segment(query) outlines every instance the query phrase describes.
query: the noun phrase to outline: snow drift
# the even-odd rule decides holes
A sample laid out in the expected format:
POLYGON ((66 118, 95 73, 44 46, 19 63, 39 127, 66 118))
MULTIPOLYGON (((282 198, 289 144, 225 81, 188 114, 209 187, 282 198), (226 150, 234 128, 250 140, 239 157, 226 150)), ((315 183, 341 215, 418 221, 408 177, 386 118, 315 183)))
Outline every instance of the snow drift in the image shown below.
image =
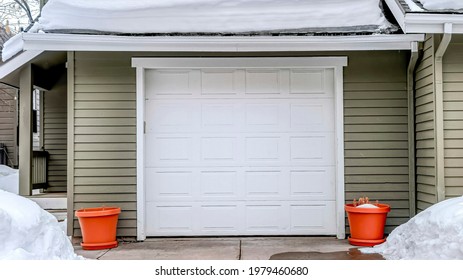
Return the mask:
POLYGON ((279 30, 289 30, 309 28, 358 26, 377 26, 378 30, 387 28, 391 25, 384 16, 378 0, 357 0, 353 1, 337 0, 156 0, 136 0, 132 1, 118 0, 50 0, 43 8, 39 22, 43 31, 63 30, 88 30, 119 33, 199 33, 249 32, 279 30))
POLYGON ((5 190, 5 191, 17 194, 19 193, 19 171, 16 169, 11 168, 5 165, 0 165, 0 190, 5 190))
POLYGON ((463 197, 459 197, 446 200, 430 207, 417 215, 404 224, 396 228, 388 237, 385 243, 376 246, 372 248, 364 248, 360 250, 364 253, 380 253, 387 259, 395 260, 400 259, 436 260, 443 259, 447 260, 456 259, 463 259, 463 197))
POLYGON ((63 259, 67 260, 76 259, 84 259, 75 254, 71 242, 54 216, 40 208, 36 203, 30 200, 8 192, 0 190, 0 260, 36 260, 40 259, 45 260, 50 260, 63 259))

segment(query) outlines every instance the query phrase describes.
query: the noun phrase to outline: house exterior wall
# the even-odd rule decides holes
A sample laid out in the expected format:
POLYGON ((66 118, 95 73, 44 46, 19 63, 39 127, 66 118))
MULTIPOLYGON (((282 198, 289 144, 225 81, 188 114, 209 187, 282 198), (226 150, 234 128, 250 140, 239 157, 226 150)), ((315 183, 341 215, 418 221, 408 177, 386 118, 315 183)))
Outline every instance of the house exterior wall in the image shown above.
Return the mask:
POLYGON ((444 141, 445 183, 445 198, 450 198, 463 195, 463 35, 454 35, 450 44, 444 56, 443 65, 443 83, 444 91, 443 95, 444 101, 444 141))
POLYGON ((435 111, 434 62, 435 44, 433 36, 428 35, 423 46, 423 55, 417 67, 415 75, 415 103, 416 159, 417 210, 421 211, 437 202, 436 185, 436 158, 435 135, 435 111))
MULTIPOLYGON (((86 207, 95 207, 105 205, 119 206, 123 209, 118 226, 118 236, 136 236, 136 114, 135 110, 136 82, 135 70, 131 66, 131 57, 149 56, 154 54, 126 53, 110 53, 74 52, 72 64, 74 68, 68 70, 73 76, 70 95, 73 110, 69 124, 73 127, 73 143, 69 150, 74 156, 69 174, 71 184, 70 189, 73 200, 70 211, 86 207)), ((349 64, 344 70, 345 174, 346 202, 364 195, 392 205, 392 210, 387 221, 386 231, 390 232, 394 227, 409 219, 409 211, 407 109, 406 71, 407 67, 407 53, 391 51, 386 52, 318 53, 297 53, 273 54, 273 56, 332 56, 339 55, 348 56, 349 64)), ((78 222, 75 218, 73 236, 81 236, 78 222)), ((172 57, 179 54, 163 55, 172 57)))
POLYGON ((17 126, 17 109, 18 107, 17 100, 14 98, 17 97, 17 90, 11 87, 1 84, 0 85, 0 143, 2 143, 6 146, 8 155, 8 165, 13 167, 18 165, 17 144, 16 132, 17 126))
POLYGON ((53 88, 52 90, 43 92, 42 96, 44 100, 42 104, 44 105, 43 112, 43 146, 45 150, 49 152, 48 173, 48 185, 47 192, 67 192, 67 105, 67 90, 66 75, 64 74, 53 88))

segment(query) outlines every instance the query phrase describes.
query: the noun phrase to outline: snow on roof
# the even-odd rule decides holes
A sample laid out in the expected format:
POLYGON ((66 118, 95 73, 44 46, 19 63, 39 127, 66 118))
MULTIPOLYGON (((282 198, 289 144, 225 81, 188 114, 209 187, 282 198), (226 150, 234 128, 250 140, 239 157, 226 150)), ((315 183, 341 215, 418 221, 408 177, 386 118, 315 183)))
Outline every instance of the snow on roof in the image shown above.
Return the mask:
POLYGON ((408 12, 430 13, 463 13, 463 0, 401 0, 408 6, 404 6, 408 12))
POLYGON ((234 33, 279 30, 292 30, 312 28, 329 28, 370 26, 370 33, 380 33, 392 26, 386 19, 380 6, 380 0, 358 0, 354 1, 338 0, 159 0, 155 1, 147 0, 135 0, 131 1, 121 0, 50 0, 43 9, 39 20, 40 28, 46 32, 57 32, 70 33, 74 30, 80 31, 134 34, 177 33, 234 33))
POLYGON ((463 1, 461 0, 419 0, 420 3, 422 3, 424 8, 428 10, 454 10, 463 9, 463 1))

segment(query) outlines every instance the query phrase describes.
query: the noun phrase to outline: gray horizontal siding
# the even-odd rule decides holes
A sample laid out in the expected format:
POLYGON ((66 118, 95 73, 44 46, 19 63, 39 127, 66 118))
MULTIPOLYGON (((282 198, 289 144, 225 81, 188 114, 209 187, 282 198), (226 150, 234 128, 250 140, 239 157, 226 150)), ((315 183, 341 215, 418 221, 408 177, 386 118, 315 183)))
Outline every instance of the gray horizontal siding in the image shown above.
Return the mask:
POLYGON ((386 227, 386 233, 409 219, 408 151, 408 130, 406 76, 406 60, 405 55, 397 52, 376 52, 372 53, 355 53, 349 55, 349 65, 344 70, 344 98, 345 160, 345 175, 346 203, 363 196, 367 196, 371 199, 390 204, 392 209, 388 216, 386 227))
POLYGON ((45 150, 49 152, 48 175, 48 187, 47 192, 67 192, 67 82, 66 75, 63 75, 51 91, 43 92, 43 102, 44 106, 43 111, 43 145, 45 150))
POLYGON ((0 143, 2 143, 6 146, 8 157, 8 165, 12 167, 17 166, 18 162, 17 153, 17 143, 15 137, 16 124, 17 118, 17 100, 14 99, 17 95, 16 89, 0 84, 0 143))
MULTIPOLYGON (((135 71, 131 66, 131 55, 118 53, 87 53, 79 52, 75 54, 74 97, 74 182, 73 193, 75 210, 88 207, 111 206, 121 207, 122 211, 119 218, 117 236, 136 236, 136 150, 135 71)), ((78 222, 74 219, 74 236, 81 236, 78 222)))
POLYGON ((415 103, 416 159, 417 211, 421 211, 437 202, 436 188, 435 148, 435 114, 434 110, 435 106, 434 97, 434 40, 432 36, 427 36, 424 45, 422 58, 418 65, 415 75, 415 103))
POLYGON ((445 191, 446 199, 463 195, 463 36, 459 35, 455 35, 444 56, 443 74, 444 90, 444 145, 445 149, 444 153, 445 161, 445 191))
MULTIPOLYGON (((132 56, 142 56, 138 54, 109 53, 87 53, 77 52, 75 56, 74 133, 74 209, 107 205, 120 206, 123 210, 118 229, 118 236, 136 236, 136 189, 135 72, 130 65, 132 56)), ((336 55, 349 55, 349 66, 344 69, 345 107, 345 168, 346 202, 363 195, 392 205, 392 210, 387 221, 387 232, 409 219, 408 183, 408 153, 406 81, 406 54, 401 52, 360 52, 358 53, 336 53, 336 55)), ((79 224, 74 220, 74 236, 80 236, 79 224)))

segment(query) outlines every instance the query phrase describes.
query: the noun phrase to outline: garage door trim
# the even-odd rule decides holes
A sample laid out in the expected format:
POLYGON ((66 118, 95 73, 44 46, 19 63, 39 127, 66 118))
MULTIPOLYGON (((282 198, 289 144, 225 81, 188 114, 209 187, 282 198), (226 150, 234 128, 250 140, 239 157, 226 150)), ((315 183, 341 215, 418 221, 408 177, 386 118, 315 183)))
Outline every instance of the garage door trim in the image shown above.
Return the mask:
POLYGON ((145 152, 144 134, 145 128, 145 70, 149 69, 190 68, 279 68, 322 68, 334 70, 334 110, 335 114, 334 118, 335 126, 335 170, 336 224, 336 234, 339 239, 345 238, 344 192, 344 140, 343 117, 343 67, 347 65, 347 57, 278 57, 274 58, 132 58, 132 66, 136 67, 137 121, 137 240, 146 240, 145 225, 145 176, 144 172, 145 152))

